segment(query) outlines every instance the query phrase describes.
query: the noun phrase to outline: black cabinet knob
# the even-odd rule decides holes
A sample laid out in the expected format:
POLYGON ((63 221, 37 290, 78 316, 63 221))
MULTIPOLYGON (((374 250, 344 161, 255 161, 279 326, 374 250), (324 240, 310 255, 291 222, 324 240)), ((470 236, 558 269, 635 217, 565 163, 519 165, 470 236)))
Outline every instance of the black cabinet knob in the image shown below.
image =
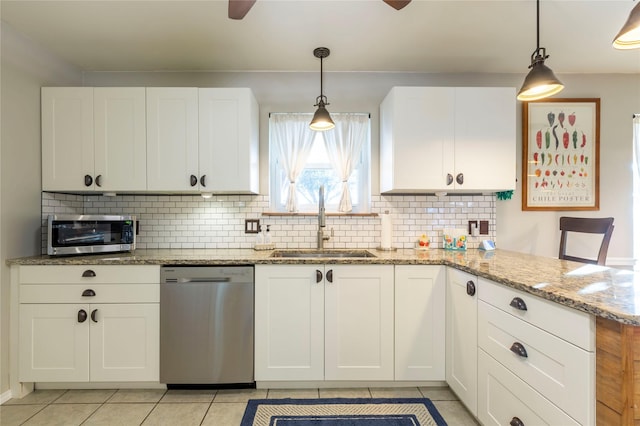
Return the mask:
POLYGON ((195 186, 197 185, 198 181, 197 177, 195 175, 191 175, 190 178, 190 186, 194 187, 195 186))
POLYGON ((85 297, 92 297, 96 296, 96 294, 94 290, 90 289, 87 289, 83 291, 82 296, 85 297))
POLYGON ((466 284, 466 293, 470 296, 474 296, 476 292, 476 287, 474 282, 470 280, 466 284))
POLYGON ((206 183, 205 178, 206 180, 206 175, 202 175, 200 179, 200 183, 202 187, 206 187, 206 183))
POLYGON ((97 323, 97 315, 98 309, 94 309, 91 313, 91 320, 95 323, 97 323))
POLYGON ((463 184, 464 182, 464 177, 463 173, 459 173, 456 177, 456 182, 459 184, 463 184))
POLYGON ((96 277, 96 273, 92 270, 86 270, 82 273, 82 277, 96 277))
POLYGON ((78 311, 77 317, 77 321, 80 323, 82 323, 86 321, 87 319, 87 312, 83 309, 82 309, 78 311))
POLYGON ((84 183, 86 187, 87 187, 91 186, 93 182, 93 178, 89 175, 85 175, 84 179, 84 183))
POLYGON ((511 425, 509 426, 524 426, 524 423, 517 417, 513 417, 509 424, 511 425))
POLYGON ((322 281, 323 277, 323 275, 321 271, 320 270, 316 270, 316 283, 320 283, 322 281))
POLYGON ((517 355, 524 358, 527 358, 528 356, 527 352, 525 348, 522 344, 518 342, 514 342, 510 348, 511 351, 517 355))
POLYGON ((326 278, 329 283, 333 283, 333 270, 330 270, 326 272, 326 278))
POLYGON ((97 177, 96 175, 95 182, 98 187, 100 187, 102 186, 102 175, 98 175, 97 177))
POLYGON ((453 175, 449 173, 447 175, 446 185, 451 185, 453 182, 453 175))
POLYGON ((510 303, 510 306, 516 309, 523 311, 527 311, 527 306, 525 302, 521 298, 517 297, 514 297, 510 303))

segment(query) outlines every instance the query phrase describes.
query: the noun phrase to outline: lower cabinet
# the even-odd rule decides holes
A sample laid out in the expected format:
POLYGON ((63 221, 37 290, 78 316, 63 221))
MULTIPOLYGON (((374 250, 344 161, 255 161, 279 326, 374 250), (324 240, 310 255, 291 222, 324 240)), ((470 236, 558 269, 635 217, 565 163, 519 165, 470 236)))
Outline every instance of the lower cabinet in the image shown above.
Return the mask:
POLYGON ((88 266, 21 266, 18 273, 20 297, 19 318, 18 379, 23 382, 115 382, 148 381, 157 382, 159 378, 159 266, 106 266, 92 265, 88 266))
POLYGON ((257 381, 306 380, 393 380, 393 290, 393 265, 256 265, 256 295, 255 334, 256 342, 255 377, 257 381))
POLYGON ((416 381, 445 381, 445 282, 446 270, 444 266, 434 265, 397 265, 395 271, 395 380, 416 381))
POLYGON ((448 267, 447 272, 446 301, 446 382, 472 414, 477 415, 478 406, 477 363, 477 346, 478 336, 477 325, 478 299, 477 292, 478 280, 476 276, 448 267))

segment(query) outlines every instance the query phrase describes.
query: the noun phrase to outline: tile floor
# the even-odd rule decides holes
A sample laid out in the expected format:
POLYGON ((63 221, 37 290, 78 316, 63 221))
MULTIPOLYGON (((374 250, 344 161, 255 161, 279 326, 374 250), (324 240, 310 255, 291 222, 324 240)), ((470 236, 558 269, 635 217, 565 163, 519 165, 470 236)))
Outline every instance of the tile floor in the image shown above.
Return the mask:
POLYGON ((172 390, 150 389, 90 390, 38 390, 21 399, 13 399, 0 406, 0 426, 26 425, 30 426, 113 425, 174 425, 238 426, 244 413, 246 402, 250 399, 279 398, 318 398, 345 397, 364 398, 423 397, 430 398, 448 424, 454 426, 477 425, 473 418, 448 388, 411 388, 304 389, 300 390, 261 389, 243 390, 172 390))

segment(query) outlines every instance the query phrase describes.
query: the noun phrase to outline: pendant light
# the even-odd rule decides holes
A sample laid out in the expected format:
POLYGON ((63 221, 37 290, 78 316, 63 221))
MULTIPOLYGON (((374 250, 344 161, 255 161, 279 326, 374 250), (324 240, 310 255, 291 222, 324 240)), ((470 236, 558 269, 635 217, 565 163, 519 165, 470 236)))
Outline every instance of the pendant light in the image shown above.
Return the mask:
POLYGON ((336 126, 335 125, 329 113, 325 107, 329 104, 326 97, 323 94, 323 71, 322 64, 323 59, 329 56, 330 50, 325 47, 317 47, 313 53, 315 57, 320 58, 321 63, 320 70, 320 90, 321 94, 316 99, 316 103, 314 106, 318 107, 309 126, 312 130, 319 131, 324 131, 332 129, 336 126))
POLYGON ((536 0, 536 49, 531 56, 531 64, 529 67, 531 70, 526 77, 522 87, 517 96, 517 99, 523 101, 532 101, 548 97, 561 91, 564 87, 554 74, 552 70, 543 63, 549 57, 546 53, 546 49, 540 47, 539 14, 539 0, 536 0))
POLYGON ((631 49, 636 49, 640 48, 640 2, 631 10, 629 17, 624 25, 613 41, 613 48, 624 50, 631 49))

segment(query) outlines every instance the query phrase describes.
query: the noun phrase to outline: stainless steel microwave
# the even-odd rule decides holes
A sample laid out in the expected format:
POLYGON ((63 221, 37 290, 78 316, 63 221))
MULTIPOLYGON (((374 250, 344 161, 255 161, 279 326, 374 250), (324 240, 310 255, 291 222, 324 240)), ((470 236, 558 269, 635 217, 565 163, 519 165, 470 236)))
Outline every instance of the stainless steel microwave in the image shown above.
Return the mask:
POLYGON ((48 220, 47 255, 61 255, 84 254, 131 251, 135 249, 136 237, 136 216, 102 215, 49 215, 48 220))

